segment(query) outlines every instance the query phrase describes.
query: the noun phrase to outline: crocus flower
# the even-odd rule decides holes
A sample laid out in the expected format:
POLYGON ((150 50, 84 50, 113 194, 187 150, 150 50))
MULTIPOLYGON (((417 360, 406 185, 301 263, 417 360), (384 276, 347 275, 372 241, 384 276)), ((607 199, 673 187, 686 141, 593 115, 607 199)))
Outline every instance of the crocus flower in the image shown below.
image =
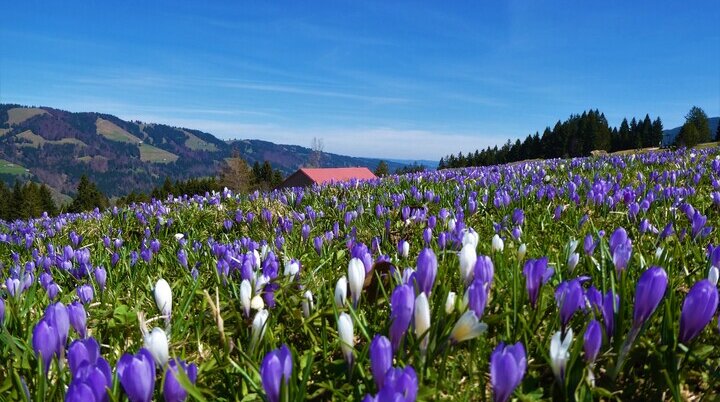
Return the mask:
POLYGON ((266 323, 268 319, 269 315, 268 310, 263 309, 257 312, 253 320, 251 334, 251 349, 254 349, 258 342, 263 338, 266 328, 266 323))
POLYGON ((584 357, 587 363, 593 363, 596 359, 602 344, 602 330, 598 321, 592 319, 589 323, 586 329, 583 340, 584 353, 585 353, 584 357))
POLYGON ((57 334, 56 353, 59 356, 63 356, 70 328, 70 321, 67 308, 63 304, 58 302, 59 303, 54 303, 48 306, 45 312, 45 318, 52 327, 55 328, 57 334))
POLYGON ((97 267, 94 272, 95 279, 98 285, 101 290, 104 290, 106 286, 107 276, 107 271, 102 267, 97 267))
POLYGON ((478 319, 482 318, 487 301, 487 295, 486 284, 482 282, 476 278, 468 288, 465 295, 469 309, 476 315, 478 319))
POLYGON ((518 248, 517 255, 518 261, 522 261, 524 259, 527 252, 527 247, 525 243, 522 243, 518 248))
POLYGON ((426 350, 429 343, 429 335, 428 331, 430 327, 430 311, 429 302, 426 294, 423 292, 416 297, 414 305, 414 318, 415 334, 418 339, 422 339, 420 347, 423 352, 426 350))
POLYGON ((498 234, 495 234, 492 239, 491 242, 491 248, 493 252, 502 252, 504 249, 504 243, 502 239, 498 234))
POLYGON ((519 342, 514 345, 507 346, 502 342, 493 351, 490 358, 490 373, 495 402, 503 402, 507 401, 524 377, 527 366, 526 354, 523 345, 519 342))
POLYGON ((163 367, 169 358, 169 348, 167 336, 164 330, 156 327, 151 330, 152 331, 144 335, 144 348, 149 351, 159 366, 163 367))
POLYGON ((445 306, 445 310, 446 314, 450 314, 454 311, 455 307, 456 299, 456 293, 451 291, 450 291, 447 296, 445 306))
POLYGON ((708 272, 708 279, 713 285, 717 285, 718 284, 718 280, 720 276, 720 270, 719 268, 715 266, 711 266, 708 272))
POLYGON ((260 373, 263 387, 269 401, 274 402, 280 401, 281 382, 283 382, 287 385, 292 375, 293 364, 292 359, 292 355, 287 345, 283 344, 280 348, 271 351, 264 356, 260 369, 260 373))
POLYGON ((460 276, 466 285, 470 283, 474 275, 474 270, 475 264, 477 260, 477 256, 475 248, 472 244, 467 244, 462 247, 459 253, 460 276))
POLYGON ((578 265, 579 259, 579 253, 571 253, 569 257, 568 258, 567 264, 568 272, 572 273, 577 265, 578 265))
POLYGON ((136 355, 126 353, 118 360, 117 367, 117 373, 121 384, 128 398, 132 402, 147 402, 151 401, 155 382, 155 364, 152 354, 146 349, 142 348, 136 355))
POLYGON ((343 276, 337 281, 334 294, 334 299, 337 309, 344 307, 346 301, 347 295, 347 280, 345 276, 343 276))
POLYGON ((248 318, 250 314, 252 293, 252 288, 249 280, 243 279, 240 286, 240 299, 241 305, 246 316, 248 318))
POLYGON ((168 283, 165 279, 161 278, 155 284, 154 292, 154 296, 156 304, 161 314, 169 321, 171 315, 172 307, 172 291, 168 283))
POLYGON ((408 258, 409 252, 410 246, 408 242, 404 240, 401 240, 398 244, 398 254, 404 258, 408 258))
POLYGON ((89 285, 85 284, 78 287, 76 291, 78 296, 80 300, 83 304, 87 304, 92 301, 94 297, 94 293, 93 288, 89 285))
POLYGON ((67 358, 68 364, 71 372, 74 376, 83 364, 87 364, 94 365, 100 356, 100 346, 94 338, 90 337, 90 338, 73 341, 68 349, 67 358))
POLYGON ((434 253, 430 248, 425 248, 420 253, 417 260, 416 280, 419 292, 429 294, 431 294, 437 273, 438 262, 434 253))
POLYGON ((585 306, 584 294, 580 279, 575 279, 563 282, 556 288, 555 297, 557 303, 560 310, 560 318, 563 329, 567 327, 567 325, 575 312, 585 306))
POLYGON ((109 398, 108 389, 112 389, 112 374, 110 366, 104 358, 98 356, 96 360, 91 363, 87 361, 82 363, 75 371, 70 386, 66 395, 66 399, 77 396, 71 394, 70 388, 77 388, 85 391, 87 386, 92 390, 94 398, 87 398, 85 393, 80 400, 81 395, 77 395, 78 401, 89 401, 93 400, 97 402, 108 402, 109 398))
POLYGON ((370 350, 369 352, 371 364, 371 371, 377 388, 380 389, 383 387, 385 375, 392 365, 393 356, 392 347, 389 339, 384 336, 377 334, 373 339, 370 345, 370 350))
POLYGON ((357 308, 364 284, 365 278, 365 268, 363 262, 357 258, 352 258, 348 266, 348 277, 351 296, 354 308, 357 308))
POLYGON ((619 296, 614 294, 611 289, 603 296, 603 300, 601 310, 605 326, 606 335, 610 338, 614 335, 614 319, 616 310, 619 308, 619 296))
POLYGON ((523 273, 526 278, 526 286, 530 303, 534 309, 537 305, 537 301, 541 287, 550 279, 554 272, 553 268, 548 268, 548 261, 547 257, 543 257, 535 260, 531 259, 526 262, 523 269, 523 273))
POLYGON ((85 338, 87 329, 86 325, 87 321, 87 315, 83 305, 76 301, 67 306, 67 311, 69 319, 71 325, 80 336, 80 337, 85 338))
POLYGON ((96 401, 94 392, 92 388, 87 384, 83 382, 77 381, 72 381, 69 386, 66 393, 65 398, 65 402, 77 402, 96 401))
POLYGON ((405 401, 412 402, 416 400, 418 389, 418 380, 414 370, 410 365, 403 368, 391 368, 387 370, 384 377, 382 389, 374 396, 368 394, 363 400, 363 402, 405 401))
POLYGON ((52 359, 58 348, 59 343, 57 329, 51 325, 48 319, 42 318, 36 325, 33 330, 33 335, 32 342, 33 348, 37 357, 42 360, 45 373, 48 372, 52 359))
POLYGON ((491 284, 494 279, 494 266, 492 261, 489 256, 483 255, 478 255, 474 268, 474 278, 479 280, 486 284, 491 284))
POLYGON ((478 316, 473 311, 467 310, 460 318, 453 327, 449 338, 452 343, 457 343, 472 339, 487 331, 487 325, 479 321, 478 316))
POLYGON ((303 298, 303 299, 301 303, 304 318, 308 318, 314 306, 313 296, 311 292, 308 290, 304 293, 303 298))
POLYGON ((394 352, 398 350, 399 345, 407 330, 413 316, 414 304, 414 292, 410 285, 405 284, 398 286, 393 290, 390 301, 391 305, 391 312, 390 319, 391 321, 389 333, 394 352))
POLYGON ((348 365, 351 366, 353 362, 354 331, 353 326, 353 322, 349 314, 342 312, 338 318, 338 334, 340 339, 341 345, 340 345, 345 359, 348 365))
POLYGON ((166 402, 183 402, 187 397, 187 393, 183 387, 179 382, 177 378, 181 369, 185 373, 192 384, 196 383, 198 374, 197 367, 194 363, 188 364, 181 360, 176 358, 170 360, 165 374, 165 378, 163 386, 163 395, 166 402))
POLYGON ((563 338, 560 331, 556 332, 551 339, 550 350, 551 366, 556 378, 560 384, 564 384, 566 366, 570 356, 569 349, 570 349, 570 345, 573 339, 573 332, 570 327, 563 338))
POLYGON ((593 255, 597 244, 591 234, 587 234, 585 238, 584 239, 583 248, 586 254, 586 255, 591 256, 593 255))
POLYGON ((0 298, 0 325, 1 327, 4 323, 5 313, 5 304, 4 299, 0 298))
POLYGON ((643 272, 638 281, 636 288, 633 321, 633 327, 640 328, 653 313, 658 306, 665 293, 668 282, 668 278, 664 269, 660 267, 654 266, 643 272))
POLYGON ((684 343, 688 343, 698 335, 712 319, 717 309, 718 303, 718 291, 716 285, 712 284, 709 280, 704 279, 699 281, 691 288, 684 301, 681 312, 679 340, 684 343))

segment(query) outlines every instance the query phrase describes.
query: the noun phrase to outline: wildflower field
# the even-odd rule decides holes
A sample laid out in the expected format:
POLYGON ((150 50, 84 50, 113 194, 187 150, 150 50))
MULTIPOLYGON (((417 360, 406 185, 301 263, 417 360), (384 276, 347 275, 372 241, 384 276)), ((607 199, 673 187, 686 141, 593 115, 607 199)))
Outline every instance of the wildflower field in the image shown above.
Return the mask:
POLYGON ((720 398, 720 332, 717 315, 718 293, 720 198, 720 148, 545 161, 394 176, 376 180, 236 196, 230 192, 170 198, 126 208, 0 224, 0 400, 56 401, 303 400, 411 401, 416 400, 685 400, 720 398))

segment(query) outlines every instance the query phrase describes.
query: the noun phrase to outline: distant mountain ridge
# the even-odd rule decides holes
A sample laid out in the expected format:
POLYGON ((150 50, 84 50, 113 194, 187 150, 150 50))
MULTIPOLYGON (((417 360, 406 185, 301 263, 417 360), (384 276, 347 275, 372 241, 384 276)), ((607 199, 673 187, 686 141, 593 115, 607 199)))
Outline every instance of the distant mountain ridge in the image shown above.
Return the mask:
MULTIPOLYGON (((682 125, 668 130, 663 130, 663 145, 667 146, 672 144, 675 140, 675 138, 679 135, 682 125)), ((714 141, 717 128, 720 123, 720 117, 711 117, 713 118, 708 118, 709 126, 710 127, 711 139, 714 141)))
MULTIPOLYGON (((112 115, 93 112, 70 112, 48 107, 30 107, 13 104, 0 104, 0 179, 10 183, 17 178, 24 180, 31 179, 45 183, 62 194, 73 194, 81 176, 86 173, 106 195, 121 196, 133 191, 148 191, 167 177, 178 180, 215 175, 223 161, 236 152, 250 164, 266 160, 286 175, 307 163, 312 150, 301 146, 277 144, 261 140, 246 140, 224 141, 208 133, 193 129, 174 127, 167 125, 124 120, 112 115)), ((320 164, 324 167, 340 167, 363 166, 374 170, 381 159, 353 157, 323 152, 320 164)), ((388 161, 391 172, 406 164, 388 161)))

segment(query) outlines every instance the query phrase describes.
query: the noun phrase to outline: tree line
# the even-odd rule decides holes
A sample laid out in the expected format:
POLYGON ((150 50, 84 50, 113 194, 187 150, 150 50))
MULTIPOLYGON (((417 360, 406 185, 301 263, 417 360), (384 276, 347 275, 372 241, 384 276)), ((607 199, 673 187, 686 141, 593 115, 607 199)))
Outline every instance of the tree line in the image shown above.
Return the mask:
POLYGON ((30 181, 23 183, 16 180, 13 188, 0 181, 0 219, 7 221, 39 217, 46 211, 51 217, 64 212, 77 212, 90 211, 96 208, 104 209, 112 205, 127 205, 140 202, 148 202, 154 199, 164 199, 171 195, 192 195, 221 190, 226 187, 236 192, 246 193, 258 190, 264 191, 277 187, 283 180, 282 172, 273 168, 267 160, 262 163, 255 162, 251 168, 237 155, 226 160, 218 176, 173 181, 168 177, 160 184, 147 193, 134 190, 125 196, 117 198, 112 202, 86 174, 81 177, 75 195, 70 203, 58 207, 48 186, 30 181))
POLYGON ((472 166, 486 166, 532 159, 547 159, 551 158, 589 156, 593 150, 599 150, 612 152, 621 150, 661 146, 663 126, 659 116, 653 121, 648 114, 641 120, 633 119, 629 122, 624 118, 619 128, 610 127, 604 114, 595 109, 584 112, 579 115, 571 115, 565 122, 558 121, 553 128, 547 127, 541 136, 539 132, 527 136, 524 141, 517 139, 513 144, 510 140, 500 148, 496 146, 469 153, 465 155, 461 152, 441 158, 438 168, 454 168, 472 166))

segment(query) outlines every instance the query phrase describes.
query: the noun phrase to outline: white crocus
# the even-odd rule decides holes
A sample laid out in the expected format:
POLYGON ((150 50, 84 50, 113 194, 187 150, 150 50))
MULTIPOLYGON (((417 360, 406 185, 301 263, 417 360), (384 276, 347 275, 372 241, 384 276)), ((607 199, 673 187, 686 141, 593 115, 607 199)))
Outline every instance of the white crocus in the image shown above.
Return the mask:
POLYGON ((167 281, 162 278, 156 282, 154 290, 154 296, 156 304, 159 310, 164 317, 169 321, 171 315, 172 307, 172 292, 170 286, 167 281))
POLYGON ((414 309, 414 316, 415 334, 418 339, 422 338, 420 347, 424 354, 426 350, 429 342, 429 333, 427 333, 431 325, 430 316, 430 311, 429 302, 426 294, 423 292, 415 298, 414 309))
POLYGON ((256 269, 260 269, 261 267, 261 258, 259 253, 258 250, 253 250, 253 255, 256 269))
POLYGON ((719 268, 715 266, 711 266, 709 270, 708 276, 708 280, 714 285, 717 285, 720 274, 719 268))
POLYGON ((477 232, 476 232, 472 229, 468 229, 463 231, 463 235, 462 242, 463 246, 468 245, 468 244, 473 245, 475 249, 479 243, 479 236, 477 232))
POLYGON ((314 307, 314 302, 312 293, 309 290, 304 293, 304 297, 302 301, 302 306, 303 314, 305 318, 309 317, 310 313, 314 307))
POLYGON ((473 278, 475 264, 477 260, 477 256, 475 248, 475 245, 471 243, 466 243, 461 249, 459 253, 459 258, 460 272, 461 278, 467 286, 472 280, 473 278))
POLYGON ((364 285, 365 277, 365 269, 362 261, 356 258, 352 258, 349 263, 348 268, 348 277, 353 307, 357 307, 361 294, 364 285))
POLYGON ((572 253, 568 258, 567 266, 570 273, 572 273, 576 266, 578 265, 579 261, 579 254, 577 253, 572 253))
POLYGON ((448 294, 445 305, 445 310, 446 314, 450 314, 454 311, 455 307, 456 299, 456 293, 451 291, 448 294))
POLYGON ((144 346, 151 354, 158 365, 163 366, 166 364, 169 358, 169 349, 167 335, 161 328, 155 327, 152 331, 144 335, 144 346))
POLYGON ((409 254, 410 248, 410 246, 408 242, 406 241, 402 241, 401 248, 401 254, 403 258, 407 258, 409 254))
POLYGON ((257 295, 253 296, 250 302, 250 307, 254 310, 259 310, 257 311, 264 309, 265 306, 264 301, 260 294, 255 294, 257 295))
POLYGON ((517 254, 518 260, 520 261, 524 260, 525 256, 527 252, 527 247, 525 243, 523 243, 518 247, 517 254))
POLYGON ((456 224, 456 219, 452 218, 449 218, 447 222, 447 230, 451 232, 455 230, 456 224))
POLYGON ((246 316, 249 316, 251 307, 252 288, 250 283, 246 278, 241 282, 240 289, 240 301, 246 316))
POLYGON ((495 234, 492 239, 491 244, 491 248, 493 252, 502 252, 504 249, 504 243, 503 241, 498 234, 495 234))
POLYGON ((177 241, 179 241, 183 239, 184 238, 184 234, 182 233, 176 233, 174 236, 177 241))
POLYGON ((453 328, 450 335, 450 339, 452 343, 457 343, 475 338, 487 330, 487 325, 479 321, 476 315, 473 311, 469 310, 462 315, 453 328))
POLYGON ((257 312, 253 320, 251 334, 251 349, 254 349, 258 343, 264 335, 266 329, 266 325, 269 315, 269 311, 264 309, 257 312))
POLYGON ((345 359, 348 364, 352 366, 353 358, 354 335, 353 322, 350 316, 346 313, 341 313, 338 319, 338 334, 340 339, 342 352, 345 359))
POLYGON ((296 261, 291 260, 286 263, 284 267, 284 275, 287 276, 294 276, 299 272, 300 268, 299 263, 296 261))
POLYGON ((565 371, 567 363, 570 357, 569 351, 571 343, 573 339, 573 334, 572 329, 569 328, 564 338, 561 338, 562 335, 560 331, 556 332, 551 339, 550 349, 551 367, 557 379, 560 383, 564 382, 565 371))
POLYGON ((345 306, 347 295, 347 280, 346 276, 342 276, 337 282, 335 287, 334 298, 336 306, 339 309, 345 306))

